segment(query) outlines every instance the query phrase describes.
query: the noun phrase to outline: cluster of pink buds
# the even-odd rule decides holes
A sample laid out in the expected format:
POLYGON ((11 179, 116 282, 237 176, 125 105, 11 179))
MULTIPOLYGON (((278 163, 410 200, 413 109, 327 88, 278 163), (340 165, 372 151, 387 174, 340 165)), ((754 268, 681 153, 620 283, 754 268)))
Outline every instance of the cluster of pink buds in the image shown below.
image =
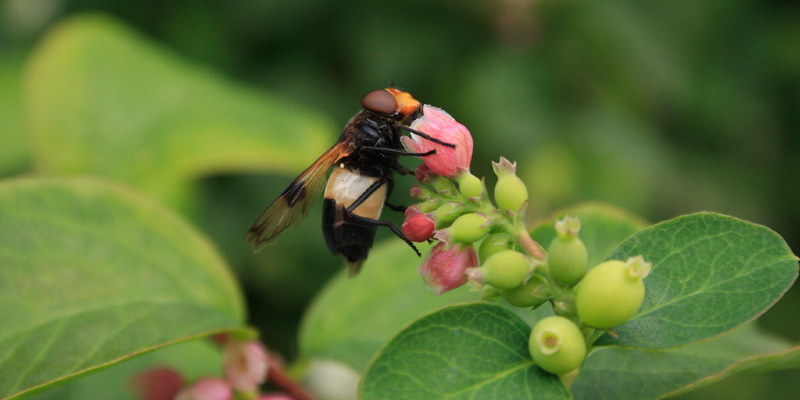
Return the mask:
POLYGON ((283 393, 259 393, 259 386, 266 381, 269 367, 274 364, 265 347, 258 340, 238 340, 226 334, 214 338, 222 345, 223 359, 223 378, 215 377, 203 377, 187 385, 183 376, 177 371, 168 367, 157 367, 141 372, 132 378, 131 383, 140 400, 230 400, 236 398, 245 398, 257 400, 293 400, 293 397, 283 393))
POLYGON ((407 150, 421 153, 435 150, 434 154, 422 157, 423 162, 414 173, 420 185, 411 188, 411 196, 419 202, 407 208, 401 232, 412 242, 438 241, 421 265, 420 273, 428 286, 440 294, 461 286, 471 280, 480 286, 485 283, 485 271, 478 269, 482 259, 497 250, 513 249, 516 243, 532 254, 531 268, 525 270, 526 276, 536 263, 532 260, 545 257, 540 248, 530 237, 524 227, 523 220, 528 197, 526 187, 515 174, 516 165, 503 158, 493 166, 499 181, 494 191, 496 207, 489 198, 484 181, 469 172, 473 146, 469 130, 441 109, 426 105, 423 109, 423 116, 412 123, 411 128, 438 140, 456 146, 450 147, 412 134, 410 138, 402 138, 407 150), (481 245, 481 258, 476 250, 477 244, 481 245))

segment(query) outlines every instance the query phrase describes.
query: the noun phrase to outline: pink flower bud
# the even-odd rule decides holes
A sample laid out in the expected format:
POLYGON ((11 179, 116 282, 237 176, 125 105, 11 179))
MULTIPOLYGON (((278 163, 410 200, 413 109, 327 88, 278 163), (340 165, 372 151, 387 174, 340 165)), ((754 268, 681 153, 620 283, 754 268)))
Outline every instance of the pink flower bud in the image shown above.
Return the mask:
POLYGON ((472 246, 450 245, 443 243, 438 243, 431 251, 423 263, 420 268, 420 273, 425 281, 426 285, 435 290, 438 295, 459 287, 463 285, 467 282, 468 278, 465 272, 469 268, 476 267, 479 263, 477 255, 472 246))
POLYGON ((140 372, 131 379, 131 386, 139 393, 138 400, 173 400, 180 390, 183 385, 183 379, 180 373, 168 367, 156 367, 140 372))
POLYGON ((181 392, 174 400, 230 400, 232 397, 232 391, 227 382, 217 378, 202 378, 196 382, 190 387, 181 392))
POLYGON ((405 220, 401 228, 402 232, 406 238, 414 242, 422 242, 430 239, 433 235, 435 228, 435 223, 431 216, 424 213, 417 212, 415 213, 410 213, 405 220))
POLYGON ((423 164, 418 165, 414 172, 415 176, 418 182, 425 183, 429 180, 433 173, 427 165, 423 163, 423 164))
POLYGON ((262 394, 259 398, 258 396, 258 400, 294 400, 294 398, 286 394, 280 393, 269 393, 267 394, 262 394))
POLYGON ((409 206, 404 210, 404 214, 405 218, 409 218, 413 215, 420 213, 420 211, 416 204, 411 206, 409 206))
MULTIPOLYGON (((423 108, 423 116, 414 121, 410 126, 411 128, 427 134, 434 138, 456 146, 454 148, 435 143, 412 133, 409 137, 404 137, 400 139, 409 151, 423 153, 432 150, 436 150, 436 154, 422 157, 424 163, 433 173, 450 178, 456 177, 459 173, 469 170, 473 148, 472 138, 468 130, 443 110, 426 104, 423 108)), ((419 175, 416 177, 422 182, 419 175)))
POLYGON ((225 378, 234 389, 242 391, 252 391, 257 389, 259 385, 265 381, 268 368, 268 358, 266 350, 262 344, 256 340, 243 342, 244 341, 230 340, 225 344, 224 351, 224 364, 223 366, 225 378))

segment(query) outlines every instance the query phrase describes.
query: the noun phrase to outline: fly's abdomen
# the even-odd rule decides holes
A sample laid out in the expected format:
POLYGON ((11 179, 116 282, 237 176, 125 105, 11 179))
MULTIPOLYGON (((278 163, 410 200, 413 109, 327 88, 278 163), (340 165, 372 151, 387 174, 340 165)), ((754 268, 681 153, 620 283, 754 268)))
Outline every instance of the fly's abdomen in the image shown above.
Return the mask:
MULTIPOLYGON (((346 168, 340 168, 333 170, 326 187, 323 208, 323 217, 322 226, 327 245, 333 253, 343 255, 351 265, 351 273, 357 272, 373 243, 377 226, 349 215, 345 210, 374 184, 380 180, 376 177, 365 176, 346 168)), ((370 220, 379 220, 387 194, 386 185, 382 185, 352 211, 355 215, 370 220)))

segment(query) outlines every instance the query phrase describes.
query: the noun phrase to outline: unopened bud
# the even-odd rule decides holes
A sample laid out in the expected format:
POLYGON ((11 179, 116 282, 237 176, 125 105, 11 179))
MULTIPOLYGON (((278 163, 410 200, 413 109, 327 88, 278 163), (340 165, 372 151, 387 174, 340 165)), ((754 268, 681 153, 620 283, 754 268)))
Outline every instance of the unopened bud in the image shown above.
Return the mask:
POLYGON ((461 173, 469 170, 473 148, 472 138, 468 130, 443 110, 429 105, 423 105, 422 116, 413 122, 410 127, 441 141, 456 146, 454 147, 446 146, 421 137, 412 133, 409 137, 403 136, 401 140, 406 149, 413 152, 425 153, 431 150, 435 150, 434 154, 422 157, 424 163, 433 173, 450 178, 454 178, 461 173))
POLYGON ((489 233, 490 225, 489 219, 480 214, 474 213, 470 213, 459 216, 448 229, 448 239, 453 243, 471 244, 480 240, 489 233))
POLYGON ((459 189, 462 195, 468 198, 480 198, 483 190, 483 183, 481 179, 471 174, 467 170, 456 177, 459 189))
POLYGON ((423 242, 433 237, 433 234, 435 230, 435 224, 432 218, 428 214, 416 212, 406 218, 401 228, 403 235, 408 239, 414 242, 423 242))
POLYGON ((549 270, 551 274, 556 280, 565 285, 570 286, 578 282, 583 276, 586 271, 588 256, 587 250, 584 244, 577 235, 580 229, 580 221, 575 217, 566 217, 555 222, 557 237, 553 239, 548 249, 548 260, 549 270))
POLYGON ((141 372, 135 375, 131 380, 131 385, 138 394, 137 399, 142 400, 151 400, 174 399, 181 390, 183 383, 183 378, 181 374, 174 369, 163 367, 156 367, 141 372))
POLYGON ((545 302, 550 296, 549 286, 542 275, 534 274, 529 278, 527 283, 519 287, 508 290, 502 291, 502 296, 508 303, 518 307, 536 307, 545 302))
POLYGON ((425 163, 418 165, 414 172, 415 177, 419 183, 428 183, 429 179, 430 179, 436 175, 428 167, 425 163))
POLYGON ((452 202, 446 202, 441 205, 430 213, 436 224, 437 228, 441 229, 448 226, 464 212, 463 208, 460 204, 452 202))
POLYGON ((464 285, 467 281, 466 270, 478 266, 478 258, 472 246, 451 245, 441 242, 433 248, 422 264, 419 271, 428 287, 441 294, 464 285))
POLYGON ((223 352, 224 358, 224 363, 223 367, 226 380, 237 390, 244 391, 249 391, 256 390, 260 384, 264 382, 266 378, 268 367, 268 358, 266 350, 258 340, 246 341, 230 340, 225 344, 223 352))
POLYGON ((515 173, 516 169, 516 164, 502 157, 498 163, 492 163, 494 171, 499 178, 494 190, 495 200, 499 208, 508 210, 512 212, 520 212, 527 203, 528 197, 527 187, 515 173))
POLYGON ((470 279, 479 283, 491 285, 501 290, 509 290, 520 286, 524 284, 532 272, 533 268, 529 261, 525 256, 518 252, 513 250, 506 250, 497 253, 488 258, 480 268, 476 268, 468 271, 470 279))
POLYGON ((232 391, 228 383, 220 379, 214 378, 202 378, 189 387, 183 390, 174 400, 230 400, 232 397, 232 391))
POLYGON ((430 193, 425 189, 419 186, 412 186, 409 191, 410 196, 413 198, 420 200, 426 200, 430 197, 430 193))

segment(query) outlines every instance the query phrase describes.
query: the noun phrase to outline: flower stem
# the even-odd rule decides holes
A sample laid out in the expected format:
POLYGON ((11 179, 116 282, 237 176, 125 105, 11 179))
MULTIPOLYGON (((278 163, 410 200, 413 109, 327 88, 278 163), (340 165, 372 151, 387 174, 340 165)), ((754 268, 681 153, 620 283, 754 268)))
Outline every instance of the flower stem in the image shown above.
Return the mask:
POLYGON ((314 400, 301 386, 286 374, 280 362, 270 362, 268 367, 267 382, 282 390, 292 398, 295 400, 314 400))
POLYGON ((519 229, 516 236, 517 242, 523 250, 531 256, 537 259, 542 260, 546 259, 546 255, 540 245, 536 241, 532 239, 527 231, 523 228, 519 229))

